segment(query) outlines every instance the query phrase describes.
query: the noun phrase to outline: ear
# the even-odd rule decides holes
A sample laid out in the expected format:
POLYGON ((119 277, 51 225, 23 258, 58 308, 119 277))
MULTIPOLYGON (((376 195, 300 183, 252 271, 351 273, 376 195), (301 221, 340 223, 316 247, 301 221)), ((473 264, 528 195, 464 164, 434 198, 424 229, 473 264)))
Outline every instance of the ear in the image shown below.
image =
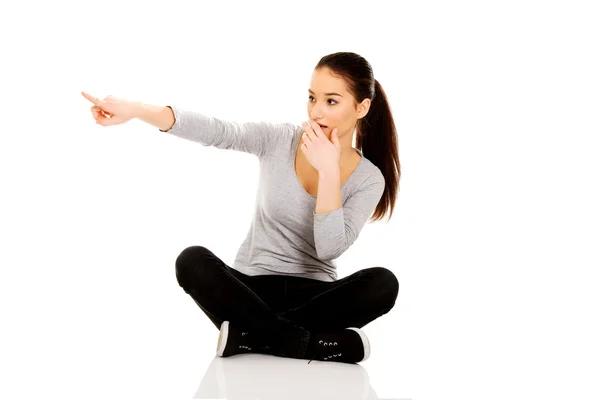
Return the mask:
POLYGON ((370 109, 371 102, 370 99, 365 99, 359 104, 358 109, 358 119, 362 118, 367 114, 369 109, 370 109))

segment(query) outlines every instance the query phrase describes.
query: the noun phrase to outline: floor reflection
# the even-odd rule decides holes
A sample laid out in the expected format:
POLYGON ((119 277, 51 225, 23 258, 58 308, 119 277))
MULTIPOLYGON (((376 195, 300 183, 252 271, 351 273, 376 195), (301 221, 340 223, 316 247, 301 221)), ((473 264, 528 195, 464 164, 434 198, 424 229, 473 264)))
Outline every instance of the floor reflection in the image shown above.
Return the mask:
POLYGON ((204 375, 194 398, 221 398, 229 400, 271 399, 302 400, 310 399, 379 400, 370 384, 367 372, 360 364, 348 364, 313 360, 310 364, 305 360, 277 357, 269 355, 248 353, 225 358, 215 356, 204 375))

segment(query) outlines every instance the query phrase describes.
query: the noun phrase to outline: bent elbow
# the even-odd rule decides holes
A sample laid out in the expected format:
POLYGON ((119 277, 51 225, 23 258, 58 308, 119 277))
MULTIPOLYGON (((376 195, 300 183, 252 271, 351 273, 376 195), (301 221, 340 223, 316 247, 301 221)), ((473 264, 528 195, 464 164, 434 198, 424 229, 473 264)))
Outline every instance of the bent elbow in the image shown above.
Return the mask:
POLYGON ((344 253, 345 249, 341 248, 336 249, 332 248, 328 248, 330 249, 317 249, 317 256, 320 260, 325 261, 332 261, 338 258, 340 255, 344 253))

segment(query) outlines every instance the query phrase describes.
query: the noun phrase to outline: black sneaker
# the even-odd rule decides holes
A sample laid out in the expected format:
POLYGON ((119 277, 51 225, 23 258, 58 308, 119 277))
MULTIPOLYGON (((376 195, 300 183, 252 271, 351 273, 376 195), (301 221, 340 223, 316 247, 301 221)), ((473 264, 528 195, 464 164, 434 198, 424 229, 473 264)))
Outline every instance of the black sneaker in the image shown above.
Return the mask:
POLYGON ((224 321, 221 326, 216 352, 217 356, 223 357, 227 357, 243 353, 251 353, 254 346, 253 341, 249 336, 249 332, 238 328, 235 324, 231 324, 230 321, 224 321))
POLYGON ((308 354, 311 358, 309 364, 313 359, 323 361, 334 361, 346 363, 356 363, 367 360, 370 355, 370 343, 365 333, 360 328, 347 328, 343 330, 325 333, 319 333, 315 334, 315 346, 312 354, 308 354))

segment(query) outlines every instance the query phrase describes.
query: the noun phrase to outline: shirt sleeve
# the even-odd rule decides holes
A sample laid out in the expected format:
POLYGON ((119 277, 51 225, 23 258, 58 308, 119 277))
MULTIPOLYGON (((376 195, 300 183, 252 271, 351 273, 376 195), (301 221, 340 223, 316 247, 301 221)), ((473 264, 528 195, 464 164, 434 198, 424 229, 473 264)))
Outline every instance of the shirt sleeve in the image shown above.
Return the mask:
POLYGON ((162 132, 166 132, 181 138, 201 143, 202 145, 254 154, 260 158, 270 152, 277 145, 277 141, 291 129, 293 128, 291 123, 251 122, 240 123, 223 120, 200 113, 173 106, 166 106, 172 109, 175 119, 175 123, 169 130, 158 129, 162 132))
POLYGON ((380 200, 385 188, 385 181, 381 172, 378 179, 371 183, 365 185, 349 197, 341 208, 329 212, 325 214, 318 214, 313 211, 314 221, 314 236, 316 252, 318 258, 325 261, 334 260, 344 253, 354 242, 358 237, 360 232, 375 209, 380 200))

